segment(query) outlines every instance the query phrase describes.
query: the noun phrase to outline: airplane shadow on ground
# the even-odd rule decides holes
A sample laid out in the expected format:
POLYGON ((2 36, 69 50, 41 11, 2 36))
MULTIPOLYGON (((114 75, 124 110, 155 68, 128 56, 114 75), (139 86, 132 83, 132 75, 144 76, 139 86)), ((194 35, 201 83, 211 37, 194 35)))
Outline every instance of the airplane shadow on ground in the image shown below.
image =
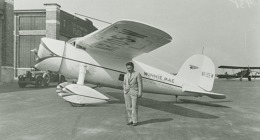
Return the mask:
POLYGON ((153 123, 157 123, 164 122, 171 121, 174 119, 170 118, 163 118, 159 119, 152 119, 140 122, 138 122, 138 125, 144 125, 153 123))
MULTIPOLYGON (((142 97, 144 98, 139 99, 139 105, 142 106, 158 110, 163 111, 170 113, 179 115, 187 117, 197 118, 206 119, 216 119, 220 117, 218 116, 217 116, 201 112, 190 109, 180 106, 179 106, 176 104, 172 104, 172 102, 168 102, 155 100, 146 98, 142 97)), ((115 98, 119 100, 114 100, 108 102, 111 104, 115 104, 119 103, 120 104, 124 104, 124 98, 122 94, 123 93, 106 92, 106 94, 115 98)), ((156 121, 165 121, 164 119, 162 120, 147 120, 151 122, 156 121)), ((146 122, 145 122, 143 123, 148 123, 146 122)))
POLYGON ((206 101, 206 102, 194 100, 188 99, 178 99, 183 102, 177 102, 180 104, 194 104, 207 106, 216 107, 230 108, 230 107, 222 105, 216 104, 213 103, 216 102, 233 102, 231 101, 206 101))

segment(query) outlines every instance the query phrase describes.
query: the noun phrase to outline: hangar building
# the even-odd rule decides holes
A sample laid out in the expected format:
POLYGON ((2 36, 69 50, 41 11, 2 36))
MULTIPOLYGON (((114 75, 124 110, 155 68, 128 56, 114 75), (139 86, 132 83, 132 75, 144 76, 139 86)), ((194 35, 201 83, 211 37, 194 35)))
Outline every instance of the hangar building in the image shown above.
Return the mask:
POLYGON ((14 52, 14 78, 28 70, 35 65, 35 58, 34 54, 29 51, 39 47, 41 37, 47 37, 65 41, 69 40, 70 38, 83 36, 88 34, 98 29, 88 19, 84 20, 68 13, 60 9, 61 6, 55 3, 48 3, 44 5, 46 9, 28 10, 15 10, 14 13, 14 48, 13 46, 14 52))
POLYGON ((13 0, 0 0, 0 84, 3 80, 3 82, 11 82, 14 78, 13 59, 14 61, 13 44, 13 35, 14 21, 13 14, 14 4, 13 0))

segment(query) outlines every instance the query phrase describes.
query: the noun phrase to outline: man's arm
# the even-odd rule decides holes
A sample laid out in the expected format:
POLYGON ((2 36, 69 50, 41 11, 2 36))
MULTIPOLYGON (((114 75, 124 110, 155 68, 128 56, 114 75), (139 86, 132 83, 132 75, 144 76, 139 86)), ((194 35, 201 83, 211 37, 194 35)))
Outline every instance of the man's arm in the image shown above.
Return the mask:
POLYGON ((138 97, 141 98, 142 96, 143 85, 142 80, 142 76, 138 73, 137 79, 138 85, 138 97))
POLYGON ((125 95, 126 93, 126 73, 124 76, 123 87, 123 91, 125 95))

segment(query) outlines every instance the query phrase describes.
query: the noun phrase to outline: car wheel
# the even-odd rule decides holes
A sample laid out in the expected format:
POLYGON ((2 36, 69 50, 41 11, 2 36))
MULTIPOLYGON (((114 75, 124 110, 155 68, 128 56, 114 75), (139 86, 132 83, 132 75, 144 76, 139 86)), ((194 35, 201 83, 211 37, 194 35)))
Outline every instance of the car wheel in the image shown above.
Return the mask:
POLYGON ((50 81, 50 75, 48 73, 44 73, 43 77, 44 81, 44 86, 47 87, 49 85, 50 81))
POLYGON ((59 84, 65 82, 66 82, 65 76, 61 75, 59 79, 59 84))
POLYGON ((18 84, 20 88, 25 88, 26 84, 24 83, 20 83, 18 80, 18 84))
POLYGON ((41 77, 37 77, 35 81, 35 86, 36 88, 43 87, 44 83, 44 79, 41 77))

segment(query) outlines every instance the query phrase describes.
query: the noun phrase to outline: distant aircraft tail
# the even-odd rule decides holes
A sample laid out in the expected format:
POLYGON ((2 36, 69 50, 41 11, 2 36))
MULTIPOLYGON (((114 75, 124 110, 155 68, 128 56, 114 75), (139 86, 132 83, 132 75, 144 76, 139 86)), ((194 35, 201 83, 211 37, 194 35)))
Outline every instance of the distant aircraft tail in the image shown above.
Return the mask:
POLYGON ((197 54, 192 56, 187 60, 185 62, 182 66, 177 75, 179 77, 184 80, 185 80, 185 83, 189 83, 189 84, 194 86, 199 87, 206 91, 211 91, 213 87, 215 75, 215 68, 214 64, 210 58, 204 55, 200 54, 197 54))

